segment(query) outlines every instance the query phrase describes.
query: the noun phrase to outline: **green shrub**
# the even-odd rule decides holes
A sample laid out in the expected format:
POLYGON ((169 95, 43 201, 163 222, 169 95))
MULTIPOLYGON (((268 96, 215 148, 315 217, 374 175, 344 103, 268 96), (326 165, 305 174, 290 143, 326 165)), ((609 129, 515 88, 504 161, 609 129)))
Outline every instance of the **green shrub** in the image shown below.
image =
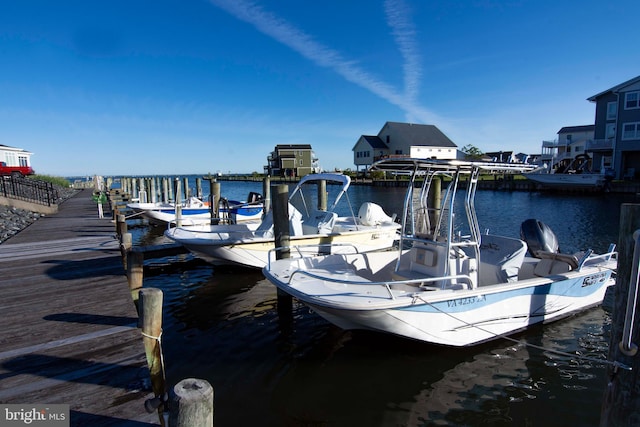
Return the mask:
POLYGON ((52 183, 52 184, 57 186, 66 188, 70 187, 70 182, 65 178, 46 175, 41 175, 35 174, 37 175, 32 175, 28 178, 33 179, 52 183))

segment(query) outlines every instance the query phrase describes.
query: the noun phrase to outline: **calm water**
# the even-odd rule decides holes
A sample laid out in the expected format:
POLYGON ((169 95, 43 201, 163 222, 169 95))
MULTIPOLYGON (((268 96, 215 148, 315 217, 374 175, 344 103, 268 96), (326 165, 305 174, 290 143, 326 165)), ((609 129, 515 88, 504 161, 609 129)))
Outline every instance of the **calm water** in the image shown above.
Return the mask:
MULTIPOLYGON (((610 316, 600 307, 571 318, 536 328, 517 336, 519 344, 502 340, 467 349, 449 349, 365 331, 343 331, 331 325, 295 301, 291 321, 278 317, 275 288, 257 270, 202 266, 146 277, 144 286, 161 288, 165 295, 163 344, 170 385, 188 377, 205 378, 215 389, 215 426, 592 426, 599 424, 601 400, 607 380, 605 360, 607 352, 610 316), (589 361, 528 347, 524 343, 586 356, 599 361, 589 361)), ((518 236, 520 223, 528 218, 539 218, 555 231, 565 253, 588 247, 600 252, 617 240, 620 203, 637 201, 634 196, 606 195, 587 196, 535 193, 478 191, 476 202, 481 227, 503 235, 518 236)), ((353 186, 349 197, 356 208, 363 201, 370 200, 381 204, 388 213, 399 212, 404 189, 380 189, 353 186)), ((245 198, 249 191, 261 191, 261 183, 222 183, 222 195, 231 198, 245 198)), ((154 241, 162 230, 143 227, 136 229, 138 241, 154 241)))

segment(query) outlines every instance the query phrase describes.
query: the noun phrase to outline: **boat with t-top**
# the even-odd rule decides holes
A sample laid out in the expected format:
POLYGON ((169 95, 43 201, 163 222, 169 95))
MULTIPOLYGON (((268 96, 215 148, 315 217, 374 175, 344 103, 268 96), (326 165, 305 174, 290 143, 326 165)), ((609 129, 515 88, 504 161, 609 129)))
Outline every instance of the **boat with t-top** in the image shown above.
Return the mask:
MULTIPOLYGON (((383 160, 374 164, 371 169, 410 175, 403 211, 400 243, 397 250, 366 253, 305 255, 306 248, 300 248, 298 256, 276 260, 273 256, 263 271, 268 280, 280 290, 294 297, 330 322, 344 329, 365 329, 384 332, 426 342, 450 346, 469 346, 524 330, 532 325, 558 319, 601 303, 607 287, 615 283, 616 259, 615 245, 611 245, 605 254, 595 254, 590 250, 571 254, 559 253, 557 238, 540 220, 530 219, 521 224, 520 238, 481 233, 474 202, 480 175, 522 173, 530 169, 528 165, 446 160, 404 158, 383 160), (435 203, 434 188, 440 189, 441 182, 444 187, 439 203, 435 203)), ((291 254, 298 252, 298 248, 290 247, 291 254)))

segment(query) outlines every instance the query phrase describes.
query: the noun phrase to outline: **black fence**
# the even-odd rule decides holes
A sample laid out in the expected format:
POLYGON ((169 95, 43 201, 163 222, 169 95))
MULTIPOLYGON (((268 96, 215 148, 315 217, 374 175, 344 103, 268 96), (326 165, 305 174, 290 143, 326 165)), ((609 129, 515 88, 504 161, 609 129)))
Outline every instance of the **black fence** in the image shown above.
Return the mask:
POLYGON ((7 177, 0 177, 0 196, 50 206, 57 204, 59 197, 58 191, 51 183, 27 178, 6 176, 7 177))

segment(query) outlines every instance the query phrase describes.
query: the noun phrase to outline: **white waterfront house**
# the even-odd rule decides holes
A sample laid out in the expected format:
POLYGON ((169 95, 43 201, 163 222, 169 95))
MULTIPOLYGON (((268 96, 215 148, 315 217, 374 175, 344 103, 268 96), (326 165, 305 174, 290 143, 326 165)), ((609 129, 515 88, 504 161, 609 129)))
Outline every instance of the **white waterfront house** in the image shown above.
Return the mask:
POLYGON ((458 154, 457 146, 434 125, 430 125, 394 122, 386 122, 378 134, 374 136, 370 135, 361 135, 352 150, 354 154, 354 163, 358 172, 362 166, 364 170, 376 161, 389 156, 406 156, 417 158, 456 159, 458 154))
POLYGON ((31 167, 30 157, 34 154, 23 149, 0 144, 0 162, 4 162, 8 166, 14 166, 31 167))

